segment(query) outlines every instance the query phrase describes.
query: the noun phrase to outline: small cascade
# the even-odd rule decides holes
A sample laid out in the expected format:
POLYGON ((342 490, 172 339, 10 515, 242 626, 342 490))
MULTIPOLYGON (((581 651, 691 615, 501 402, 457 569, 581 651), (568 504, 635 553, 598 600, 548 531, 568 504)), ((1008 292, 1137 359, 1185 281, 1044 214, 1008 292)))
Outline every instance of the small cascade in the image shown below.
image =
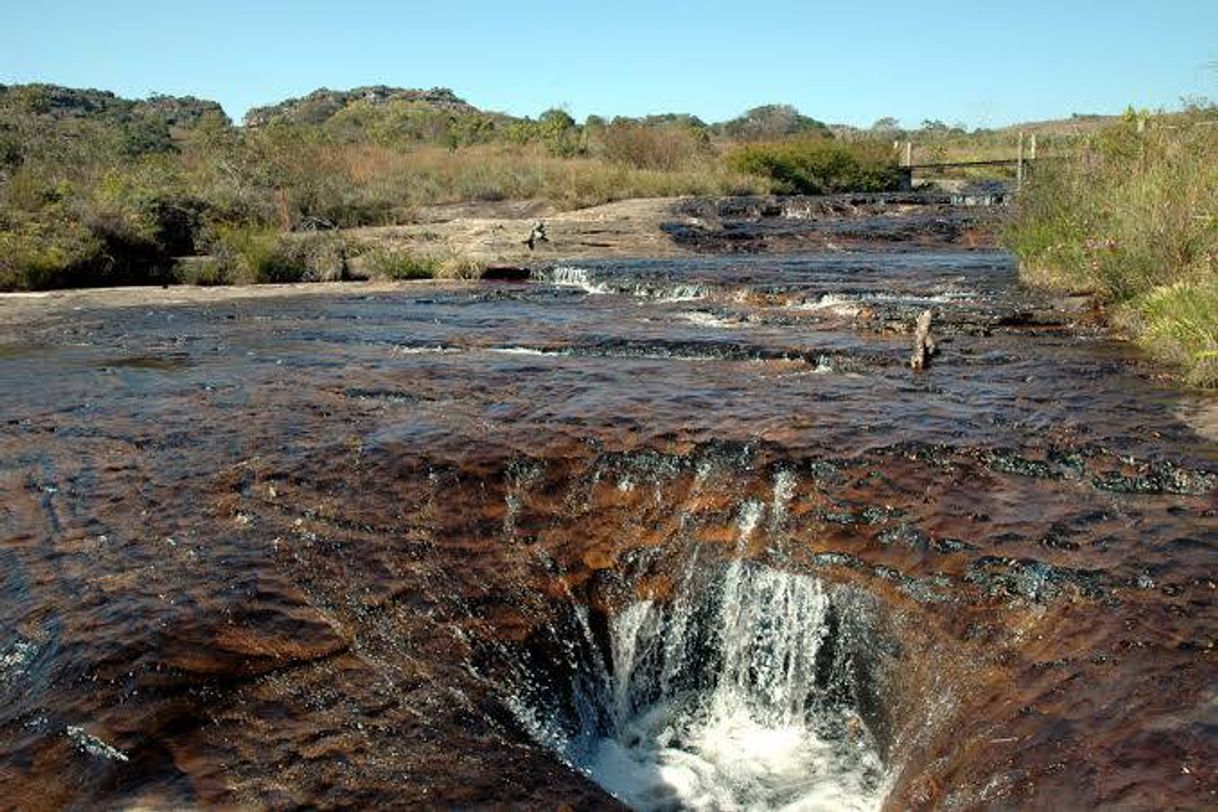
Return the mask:
POLYGON ((536 273, 536 279, 560 287, 576 288, 592 295, 618 294, 665 303, 677 303, 694 301, 709 297, 711 290, 705 285, 695 283, 644 279, 608 274, 602 277, 597 276, 593 270, 575 266, 559 266, 536 273))
POLYGON ((584 268, 569 266, 559 266, 539 274, 539 278, 557 286, 578 288, 590 294, 605 294, 613 292, 608 286, 594 282, 591 278, 590 272, 584 268))
MULTIPOLYGON (((694 554, 672 599, 635 601, 609 618, 598 618, 576 604, 546 646, 548 662, 537 657, 521 672, 533 675, 527 684, 516 686, 508 703, 531 736, 630 806, 639 809, 877 809, 883 798, 885 772, 875 743, 856 705, 855 673, 829 591, 815 577, 785 572, 738 559, 706 570, 694 554)), ((764 518, 760 503, 746 504, 738 521, 742 547, 764 518)))

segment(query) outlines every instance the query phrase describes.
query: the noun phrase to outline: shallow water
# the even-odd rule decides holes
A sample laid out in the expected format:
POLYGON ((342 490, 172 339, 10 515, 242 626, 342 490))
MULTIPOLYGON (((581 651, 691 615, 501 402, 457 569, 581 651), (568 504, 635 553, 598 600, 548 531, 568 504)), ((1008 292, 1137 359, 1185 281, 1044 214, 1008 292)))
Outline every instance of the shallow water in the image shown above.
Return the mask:
MULTIPOLYGON (((886 251, 818 255, 585 263, 525 284, 430 285, 193 305, 24 309, 0 331, 0 456, 0 786, 23 809, 103 804, 271 806, 612 803, 601 787, 634 804, 777 805, 792 797, 787 780, 814 762, 836 778, 814 788, 829 808, 848 795, 864 805, 1053 808, 1106 805, 1208 807, 1216 797, 1215 674, 1218 450, 1175 416, 1211 401, 1164 386, 1133 354, 1016 287, 1013 260, 996 251, 886 251), (669 630, 693 574, 765 571, 800 593, 804 612, 825 592, 824 653, 791 629, 763 645, 682 644, 669 630), (615 685, 641 651, 708 655, 688 694, 635 685, 588 700, 590 727, 574 724, 575 684, 615 685), (799 701, 817 712, 775 717, 758 665, 787 644, 786 663, 822 656, 799 701), (918 311, 934 306, 942 353, 924 374, 908 369, 909 327, 918 311), (561 712, 535 703, 528 686, 543 685, 573 704, 561 712), (730 746, 759 754, 743 763, 722 749, 730 746)), ((657 653, 638 672, 663 675, 657 653)), ((737 598, 708 607, 760 606, 737 598)))

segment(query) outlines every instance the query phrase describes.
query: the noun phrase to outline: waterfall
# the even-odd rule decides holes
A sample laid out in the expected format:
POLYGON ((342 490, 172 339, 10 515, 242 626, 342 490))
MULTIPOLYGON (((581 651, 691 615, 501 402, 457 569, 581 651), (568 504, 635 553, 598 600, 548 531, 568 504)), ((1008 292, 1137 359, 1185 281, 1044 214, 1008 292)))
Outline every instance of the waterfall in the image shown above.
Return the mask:
POLYGON ((709 295, 710 291, 707 286, 696 283, 614 277, 610 274, 599 274, 587 268, 572 266, 559 266, 537 272, 536 279, 560 287, 576 288, 592 295, 619 294, 666 303, 679 303, 699 300, 709 295))
POLYGON ((604 294, 612 292, 608 286, 593 281, 588 270, 583 268, 570 266, 560 266, 552 269, 546 274, 542 274, 541 278, 546 279, 555 285, 567 287, 576 287, 590 294, 604 294))
MULTIPOLYGON (((872 739, 857 711, 839 699, 852 694, 831 682, 848 679, 852 669, 842 666, 829 644, 834 608, 825 587, 815 578, 736 560, 700 578, 686 578, 671 601, 637 601, 604 621, 604 635, 596 635, 583 606, 562 630, 569 663, 561 663, 516 699, 517 717, 534 737, 627 804, 638 809, 877 809, 882 801, 883 770, 872 739)), ((740 519, 742 541, 760 520, 760 511, 746 510, 740 519)), ((686 572, 699 572, 696 562, 690 562, 686 572)))

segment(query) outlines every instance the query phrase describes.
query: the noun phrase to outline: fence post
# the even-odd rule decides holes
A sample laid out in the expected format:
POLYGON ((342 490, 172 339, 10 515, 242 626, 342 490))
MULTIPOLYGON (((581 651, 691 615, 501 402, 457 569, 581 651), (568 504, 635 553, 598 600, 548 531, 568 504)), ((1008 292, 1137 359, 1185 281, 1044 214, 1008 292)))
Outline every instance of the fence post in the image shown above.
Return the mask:
POLYGON ((1023 185, 1024 178, 1025 144, 1025 132, 1019 131, 1018 148, 1017 171, 1017 190, 1021 190, 1023 185))
POLYGON ((913 148, 912 141, 907 141, 905 145, 904 164, 907 167, 913 167, 913 148))

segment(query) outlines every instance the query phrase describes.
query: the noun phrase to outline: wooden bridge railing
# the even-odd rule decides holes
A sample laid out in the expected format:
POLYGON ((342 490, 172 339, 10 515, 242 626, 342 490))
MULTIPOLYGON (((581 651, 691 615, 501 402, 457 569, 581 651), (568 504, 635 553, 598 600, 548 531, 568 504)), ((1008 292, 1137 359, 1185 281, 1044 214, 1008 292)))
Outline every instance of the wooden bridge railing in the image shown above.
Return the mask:
POLYGON ((912 141, 906 141, 903 146, 901 167, 906 173, 911 186, 914 171, 921 170, 925 171, 975 167, 1015 166, 1016 170, 1016 184, 1018 189, 1022 187, 1029 166, 1037 161, 1037 142, 1035 133, 1026 136, 1021 130, 1019 134, 1017 155, 1011 158, 962 161, 941 161, 916 164, 913 161, 913 152, 914 146, 912 141))

